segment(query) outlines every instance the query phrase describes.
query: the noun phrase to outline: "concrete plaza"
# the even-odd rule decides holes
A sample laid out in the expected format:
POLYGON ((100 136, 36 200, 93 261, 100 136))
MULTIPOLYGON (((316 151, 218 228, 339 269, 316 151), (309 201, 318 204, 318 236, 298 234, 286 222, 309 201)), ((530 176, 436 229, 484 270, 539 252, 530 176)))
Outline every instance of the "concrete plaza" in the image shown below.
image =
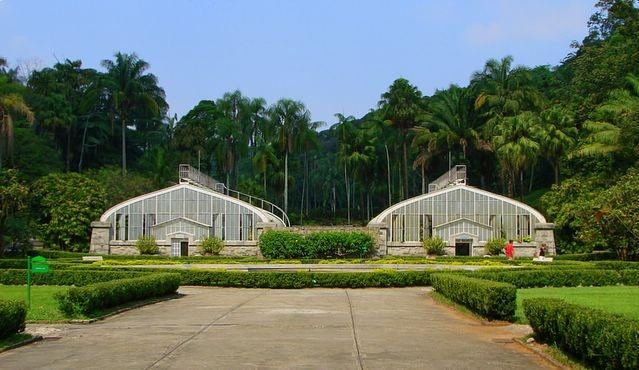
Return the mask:
POLYGON ((29 325, 28 330, 35 333, 43 333, 48 339, 0 354, 0 369, 138 369, 161 368, 182 369, 205 368, 234 369, 273 369, 277 368, 314 369, 444 369, 548 368, 551 364, 513 342, 511 338, 523 336, 527 329, 521 325, 488 326, 436 302, 428 295, 429 288, 275 290, 195 287, 181 287, 182 297, 142 307, 87 325, 29 325))

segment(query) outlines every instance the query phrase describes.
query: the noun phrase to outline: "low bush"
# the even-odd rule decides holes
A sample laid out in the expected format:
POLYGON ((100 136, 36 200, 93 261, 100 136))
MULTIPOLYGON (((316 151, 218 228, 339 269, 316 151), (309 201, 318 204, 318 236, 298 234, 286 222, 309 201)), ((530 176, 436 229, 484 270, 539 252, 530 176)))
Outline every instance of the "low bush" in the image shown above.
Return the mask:
POLYGON ((72 316, 75 314, 88 314, 100 309, 110 308, 118 305, 133 301, 162 296, 173 293, 178 289, 180 282, 180 274, 166 273, 164 274, 154 274, 133 278, 116 280, 88 285, 83 287, 74 287, 63 293, 59 293, 55 294, 59 309, 67 315, 72 316))
POLYGON ((425 238, 423 241, 423 247, 429 256, 440 256, 445 255, 445 250, 446 244, 441 237, 437 236, 431 238, 425 238))
POLYGON ((587 261, 614 260, 618 259, 616 252, 608 251, 603 252, 584 253, 570 254, 561 254, 554 256, 555 260, 564 260, 587 261))
POLYGON ((639 369, 639 352, 636 347, 639 342, 639 322, 629 318, 599 310, 567 303, 563 300, 546 298, 537 298, 523 300, 524 312, 535 333, 536 339, 545 342, 554 343, 567 352, 583 360, 595 368, 620 369, 639 369))
POLYGON ((267 258, 295 258, 306 257, 303 246, 304 237, 300 234, 288 231, 274 230, 270 230, 261 234, 259 241, 259 247, 263 256, 267 258))
POLYGON ((264 257, 272 259, 284 259, 303 258, 310 259, 333 258, 346 258, 363 257, 371 254, 374 248, 374 241, 371 235, 363 232, 349 232, 335 231, 315 232, 307 235, 303 235, 289 231, 271 230, 261 235, 259 242, 260 251, 264 257))
MULTIPOLYGON (((82 286, 100 282, 139 276, 144 272, 103 269, 99 270, 95 269, 68 269, 66 270, 51 270, 45 274, 33 274, 31 278, 31 283, 35 285, 69 285, 82 286)), ((21 285, 26 284, 26 270, 9 269, 0 270, 0 284, 7 285, 21 285)))
POLYGON ((599 261, 593 263, 597 268, 606 269, 622 270, 629 269, 639 269, 639 262, 621 261, 599 261))
POLYGON ((151 236, 141 236, 136 242, 136 247, 141 255, 154 255, 159 254, 159 248, 156 242, 155 237, 151 236))
POLYGON ((510 284, 468 277, 460 274, 439 273, 431 275, 431 283, 436 292, 455 302, 463 305, 475 312, 489 319, 513 320, 516 308, 516 287, 510 284))
POLYGON ((506 244, 506 240, 503 238, 491 238, 486 242, 485 249, 485 253, 489 255, 498 256, 504 248, 506 244))
POLYGON ((467 274, 476 278, 508 283, 520 288, 546 287, 598 286, 625 284, 625 279, 619 272, 612 270, 586 269, 554 269, 551 268, 547 269, 541 269, 514 271, 479 271, 467 274))
POLYGON ((2 339, 24 330, 27 311, 26 305, 22 302, 10 300, 0 300, 0 339, 2 339))
POLYGON ((298 289, 299 288, 325 287, 348 288, 383 287, 430 286, 430 271, 408 271, 400 272, 383 270, 372 272, 333 273, 313 272, 270 272, 264 271, 250 272, 205 270, 177 270, 181 277, 181 285, 210 286, 256 288, 298 289))
POLYGON ((218 255, 222 249, 223 249, 224 245, 223 241, 219 238, 214 236, 210 236, 203 239, 199 247, 200 254, 204 255, 202 256, 218 255))

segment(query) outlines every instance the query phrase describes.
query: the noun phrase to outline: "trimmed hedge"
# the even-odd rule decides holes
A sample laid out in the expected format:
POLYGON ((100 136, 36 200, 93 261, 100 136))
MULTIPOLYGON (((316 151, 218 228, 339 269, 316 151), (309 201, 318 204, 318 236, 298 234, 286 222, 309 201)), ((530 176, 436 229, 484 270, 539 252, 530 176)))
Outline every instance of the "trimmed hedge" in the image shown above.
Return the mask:
MULTIPOLYGON (((45 274, 32 274, 31 284, 36 285, 71 285, 82 286, 91 284, 119 279, 130 278, 143 275, 143 272, 133 271, 111 270, 102 269, 100 270, 79 269, 75 270, 51 270, 45 274)), ((0 284, 7 285, 21 285, 26 284, 26 270, 10 269, 0 270, 0 284)))
POLYGON ((602 252, 591 253, 569 254, 561 254, 554 256, 554 260, 563 260, 586 261, 614 260, 618 259, 616 252, 610 251, 606 251, 602 252))
POLYGON ((321 232, 315 232, 305 235, 289 231, 271 230, 262 234, 259 241, 260 251, 265 258, 278 259, 311 258, 317 259, 332 258, 348 258, 363 257, 369 255, 373 251, 375 243, 371 235, 364 232, 323 231, 321 232))
POLYGON ((74 287, 63 293, 56 293, 54 296, 61 311, 70 316, 77 313, 84 314, 88 314, 99 309, 110 308, 128 302, 167 295, 176 291, 180 284, 180 278, 179 274, 166 273, 168 274, 152 274, 145 276, 127 279, 122 279, 88 285, 83 287, 74 287))
POLYGON ((567 303, 561 299, 538 298, 523 300, 523 306, 525 314, 538 340, 556 344, 564 350, 582 359, 596 368, 621 369, 639 369, 639 322, 622 316, 591 308, 567 303))
POLYGON ((508 271, 477 271, 467 275, 477 278, 508 283, 520 288, 546 287, 544 286, 557 287, 586 286, 599 286, 623 284, 636 285, 636 278, 630 274, 625 275, 615 270, 583 269, 561 269, 557 270, 549 269, 536 269, 538 270, 508 271))
MULTIPOLYGON (((258 288, 284 288, 339 287, 344 288, 385 287, 429 286, 431 271, 408 271, 382 270, 371 272, 339 272, 335 273, 323 272, 278 272, 266 271, 250 272, 192 269, 175 269, 170 272, 180 275, 180 285, 235 287, 258 288)), ((83 286, 99 282, 143 276, 158 273, 166 273, 168 269, 158 268, 143 268, 137 269, 112 267, 107 269, 82 269, 51 271, 47 274, 32 275, 34 285, 70 285, 83 286)), ((26 284, 25 270, 0 270, 0 284, 13 285, 26 284)))
POLYGON ((606 269, 623 270, 628 269, 632 269, 639 270, 639 262, 619 261, 601 261, 594 263, 597 268, 606 269))
POLYGON ((516 307, 516 287, 512 285, 504 283, 473 278, 459 274, 441 273, 431 275, 431 281, 435 291, 450 299, 455 302, 463 305, 475 312, 489 319, 511 320, 514 318, 516 307))
POLYGON ((0 339, 4 338, 24 330, 27 311, 26 305, 22 302, 11 300, 0 300, 0 339))

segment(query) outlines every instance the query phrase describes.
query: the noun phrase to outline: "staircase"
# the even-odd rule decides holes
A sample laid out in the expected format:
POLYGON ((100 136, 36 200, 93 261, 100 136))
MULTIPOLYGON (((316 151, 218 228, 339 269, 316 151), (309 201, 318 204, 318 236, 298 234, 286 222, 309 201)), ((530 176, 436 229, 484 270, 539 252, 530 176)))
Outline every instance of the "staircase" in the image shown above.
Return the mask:
POLYGON ((289 227, 290 223, 288 216, 281 208, 270 202, 261 198, 255 197, 226 187, 224 183, 218 181, 187 164, 179 164, 179 179, 180 183, 187 183, 207 188, 248 203, 265 211, 284 224, 284 226, 289 227))
POLYGON ((428 192, 436 191, 453 185, 465 185, 467 181, 467 176, 466 165, 455 165, 451 169, 429 184, 428 188, 428 192))

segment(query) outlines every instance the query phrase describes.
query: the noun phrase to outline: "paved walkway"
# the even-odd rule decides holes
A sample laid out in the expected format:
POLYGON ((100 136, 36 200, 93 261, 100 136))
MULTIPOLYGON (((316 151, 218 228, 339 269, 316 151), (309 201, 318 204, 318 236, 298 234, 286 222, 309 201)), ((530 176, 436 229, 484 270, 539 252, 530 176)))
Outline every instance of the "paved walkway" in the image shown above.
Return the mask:
MULTIPOLYGON (((413 270, 417 271, 430 270, 477 270, 486 266, 471 265, 431 264, 325 264, 221 264, 199 264, 180 264, 158 265, 126 265, 117 267, 142 268, 163 268, 186 269, 192 268, 197 269, 220 269, 230 271, 305 271, 328 272, 368 272, 383 269, 390 269, 400 271, 404 271, 413 270)), ((507 265, 503 268, 515 268, 518 266, 511 266, 507 265)))
POLYGON ((544 368, 550 365, 509 340, 524 334, 525 326, 486 326, 435 302, 427 294, 428 288, 374 289, 325 289, 279 290, 185 287, 180 290, 184 297, 143 307, 89 325, 29 326, 28 330, 43 332, 58 339, 49 339, 0 354, 0 369, 31 369, 40 368, 63 369, 191 369, 196 368, 253 369, 295 368, 300 369, 387 369, 414 368, 455 369, 544 368))

